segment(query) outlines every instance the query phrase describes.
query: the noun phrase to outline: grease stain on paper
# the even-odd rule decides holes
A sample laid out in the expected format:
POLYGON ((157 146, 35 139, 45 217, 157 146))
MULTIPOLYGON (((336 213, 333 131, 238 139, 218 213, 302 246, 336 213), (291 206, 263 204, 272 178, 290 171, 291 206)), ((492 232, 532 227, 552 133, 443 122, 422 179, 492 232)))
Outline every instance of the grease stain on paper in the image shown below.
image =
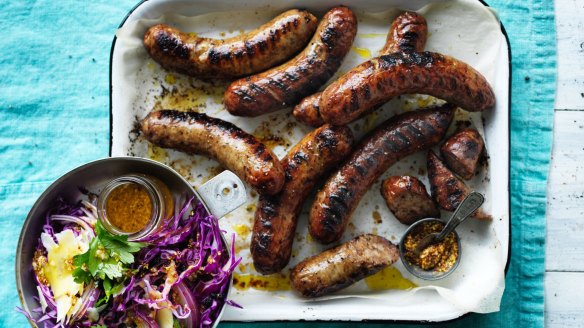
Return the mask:
POLYGON ((360 33, 356 35, 358 36, 356 37, 361 38, 375 38, 387 36, 385 34, 381 33, 360 33))
POLYGON ((168 155, 166 150, 163 148, 156 146, 151 143, 148 143, 147 154, 148 158, 149 158, 155 161, 164 163, 168 159, 168 155))
POLYGON ((353 46, 351 49, 361 57, 365 59, 367 59, 371 58, 371 51, 369 50, 370 49, 353 46))
POLYGON ((248 236, 250 232, 250 228, 247 225, 243 224, 237 224, 232 226, 233 231, 237 234, 238 237, 242 239, 246 239, 248 236))
POLYGON ((233 285, 236 289, 241 290, 247 290, 251 288, 253 289, 265 291, 285 291, 290 290, 290 285, 289 274, 278 273, 270 275, 265 276, 250 274, 243 274, 233 273, 233 285))
POLYGON ((396 289, 405 290, 417 287, 417 285, 402 276, 401 272, 397 268, 389 266, 385 268, 379 272, 371 276, 365 278, 365 281, 370 290, 375 291, 379 291, 392 289, 396 289))

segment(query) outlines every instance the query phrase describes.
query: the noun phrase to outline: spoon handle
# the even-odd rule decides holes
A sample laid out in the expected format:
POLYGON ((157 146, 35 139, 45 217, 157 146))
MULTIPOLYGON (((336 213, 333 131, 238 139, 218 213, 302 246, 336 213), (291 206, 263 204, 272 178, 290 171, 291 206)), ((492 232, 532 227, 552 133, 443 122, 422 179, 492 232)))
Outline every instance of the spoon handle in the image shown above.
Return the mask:
POLYGON ((461 223, 469 217, 476 210, 483 204, 484 200, 484 196, 477 192, 471 192, 462 202, 459 206, 455 211, 451 218, 446 225, 437 238, 439 240, 441 240, 447 236, 451 232, 461 223))

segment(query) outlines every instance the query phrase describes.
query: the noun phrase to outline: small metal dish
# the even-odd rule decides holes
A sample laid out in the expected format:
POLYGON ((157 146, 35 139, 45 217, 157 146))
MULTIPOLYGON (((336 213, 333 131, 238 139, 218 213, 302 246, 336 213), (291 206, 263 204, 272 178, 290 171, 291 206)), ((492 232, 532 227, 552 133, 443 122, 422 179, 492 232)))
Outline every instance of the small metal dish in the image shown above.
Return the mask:
MULTIPOLYGON (((38 307, 38 302, 33 298, 37 296, 34 274, 32 268, 32 258, 41 234, 47 211, 53 207, 58 197, 70 203, 76 203, 85 198, 88 191, 97 194, 111 181, 120 176, 131 174, 146 174, 158 178, 166 184, 175 199, 194 196, 198 198, 208 211, 218 218, 222 217, 245 202, 247 195, 243 183, 232 172, 226 171, 211 179, 206 183, 195 190, 182 176, 168 166, 148 159, 133 157, 116 157, 102 159, 90 162, 72 170, 59 178, 46 189, 37 200, 31 209, 23 225, 19 239, 16 254, 16 283, 19 296, 23 309, 29 313, 31 309, 38 307), (226 187, 230 188, 228 194, 224 191, 226 187)), ((230 254, 230 245, 222 234, 223 243, 226 251, 230 254)), ((224 305, 212 327, 216 327, 224 311, 224 305)), ((227 298, 231 289, 230 287, 225 297, 227 298)), ((229 285, 231 287, 233 276, 229 285)), ((32 312, 33 316, 39 315, 32 312)))
POLYGON ((426 222, 439 222, 445 225, 447 223, 439 219, 433 218, 427 218, 418 221, 411 225, 406 231, 400 240, 399 245, 399 251, 401 260, 404 266, 410 273, 419 278, 425 280, 434 281, 442 279, 446 277, 456 270, 460 262, 462 251, 461 242, 459 236, 455 230, 453 232, 455 236, 457 242, 458 248, 458 255, 456 261, 450 269, 450 270, 443 272, 439 272, 431 270, 424 270, 418 266, 410 264, 410 263, 405 257, 405 245, 404 245, 406 237, 409 234, 418 226, 426 222))

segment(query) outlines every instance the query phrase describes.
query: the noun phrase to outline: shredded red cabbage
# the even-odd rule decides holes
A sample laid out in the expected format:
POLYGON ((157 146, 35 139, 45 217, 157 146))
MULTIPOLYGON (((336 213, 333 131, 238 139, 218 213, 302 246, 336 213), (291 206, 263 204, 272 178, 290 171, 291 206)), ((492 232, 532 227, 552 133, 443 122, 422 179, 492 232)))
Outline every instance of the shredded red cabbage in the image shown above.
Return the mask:
MULTIPOLYGON (((47 307, 34 309, 31 314, 18 308, 29 320, 34 322, 40 327, 86 327, 101 325, 109 327, 142 325, 148 327, 157 327, 156 318, 156 311, 168 308, 183 327, 210 327, 215 321, 224 305, 240 306, 226 298, 232 273, 242 259, 235 259, 233 244, 235 236, 232 236, 231 252, 226 251, 217 219, 208 213, 201 203, 194 204, 192 197, 182 207, 161 229, 139 241, 149 244, 138 252, 130 270, 133 274, 126 279, 123 289, 105 304, 96 309, 95 305, 102 291, 98 288, 88 287, 78 301, 83 303, 66 323, 57 323, 57 308, 50 287, 41 283, 40 279, 35 275, 40 294, 47 307)), ((56 232, 71 228, 77 235, 81 229, 90 232, 90 236, 95 236, 94 227, 98 215, 94 205, 86 202, 73 207, 60 201, 56 208, 48 213, 43 230, 57 243, 56 232)), ((46 256, 47 252, 39 240, 38 250, 46 256)))

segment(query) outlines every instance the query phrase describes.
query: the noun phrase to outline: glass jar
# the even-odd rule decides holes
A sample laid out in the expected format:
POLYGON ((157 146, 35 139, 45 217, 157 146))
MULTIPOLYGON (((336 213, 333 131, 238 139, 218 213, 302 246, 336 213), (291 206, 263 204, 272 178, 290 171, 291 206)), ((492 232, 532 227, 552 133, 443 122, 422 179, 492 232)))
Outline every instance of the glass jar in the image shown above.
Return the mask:
POLYGON ((109 182, 99 195, 97 207, 98 211, 98 217, 105 230, 115 235, 127 235, 130 241, 138 240, 147 237, 156 231, 172 217, 174 210, 174 203, 169 188, 160 180, 152 176, 143 174, 132 174, 119 177, 109 182))

